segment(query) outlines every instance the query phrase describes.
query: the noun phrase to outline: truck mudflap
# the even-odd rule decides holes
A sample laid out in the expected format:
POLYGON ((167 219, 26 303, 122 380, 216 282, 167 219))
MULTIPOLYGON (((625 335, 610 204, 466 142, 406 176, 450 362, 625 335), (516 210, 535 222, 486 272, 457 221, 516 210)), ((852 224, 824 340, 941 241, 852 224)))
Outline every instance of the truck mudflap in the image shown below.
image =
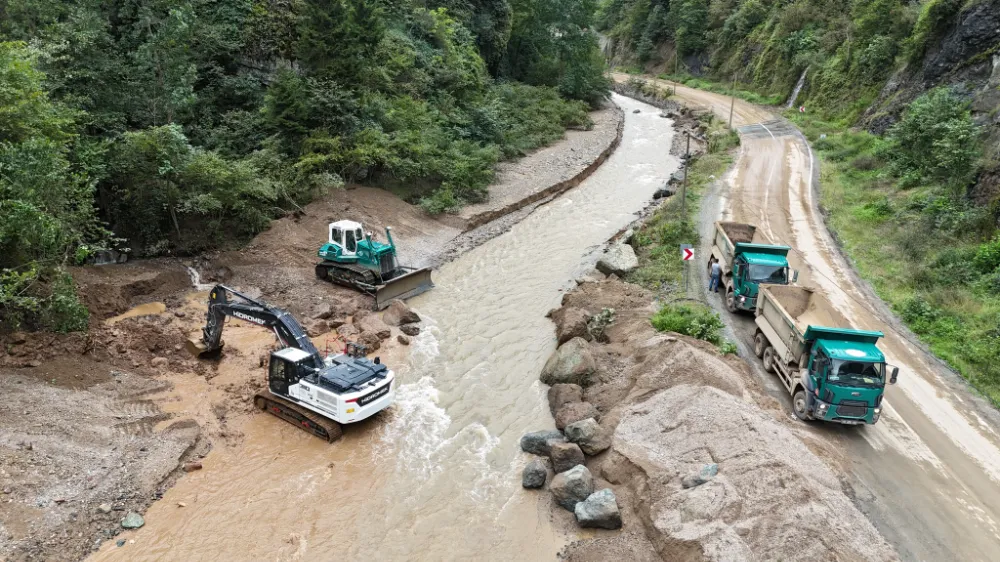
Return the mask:
POLYGON ((374 295, 376 310, 381 310, 387 307, 392 299, 407 299, 425 292, 434 287, 431 277, 431 268, 421 268, 409 272, 393 279, 382 285, 376 286, 374 295))

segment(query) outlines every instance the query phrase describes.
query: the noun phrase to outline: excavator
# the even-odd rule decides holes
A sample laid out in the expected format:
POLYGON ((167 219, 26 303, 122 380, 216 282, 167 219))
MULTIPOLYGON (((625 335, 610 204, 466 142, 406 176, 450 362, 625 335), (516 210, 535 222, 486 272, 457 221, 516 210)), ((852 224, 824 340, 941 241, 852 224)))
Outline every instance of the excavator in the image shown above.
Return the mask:
POLYGON ((390 406, 394 399, 394 373, 376 358, 372 361, 366 358, 363 346, 351 343, 345 346, 343 353, 323 358, 302 327, 289 312, 248 296, 224 285, 216 285, 209 294, 208 309, 201 339, 188 341, 188 351, 200 358, 218 357, 224 346, 222 335, 226 317, 234 317, 273 331, 281 348, 271 353, 268 366, 268 387, 254 397, 254 405, 331 443, 342 435, 342 425, 361 421, 390 406))
POLYGON ((412 268, 398 265, 397 254, 390 227, 385 228, 388 244, 376 241, 372 232, 365 233, 361 223, 347 220, 342 220, 328 224, 328 242, 322 245, 317 252, 322 261, 314 267, 317 278, 353 288, 375 297, 375 310, 382 310, 394 299, 406 299, 425 292, 434 286, 429 268, 412 268))

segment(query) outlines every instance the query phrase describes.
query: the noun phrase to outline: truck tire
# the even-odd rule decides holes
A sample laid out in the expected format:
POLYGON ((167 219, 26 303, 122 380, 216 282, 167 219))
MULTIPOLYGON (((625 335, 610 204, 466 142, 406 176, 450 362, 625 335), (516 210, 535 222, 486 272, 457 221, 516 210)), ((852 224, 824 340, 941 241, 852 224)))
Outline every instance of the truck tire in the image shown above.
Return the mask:
POLYGON ((754 336, 754 353, 758 358, 762 358, 764 354, 764 351, 767 345, 767 341, 763 333, 758 330, 754 336))
POLYGON ((764 350, 762 358, 764 368, 766 372, 771 373, 775 373, 774 359, 774 349, 771 345, 767 345, 764 350))
POLYGON ((806 391, 803 388, 799 387, 794 394, 792 400, 792 404, 793 412, 797 418, 803 421, 809 421, 812 419, 808 412, 808 403, 806 391))
POLYGON ((735 314, 738 310, 736 306, 735 295, 734 291, 731 286, 727 285, 726 290, 726 307, 729 312, 735 314))

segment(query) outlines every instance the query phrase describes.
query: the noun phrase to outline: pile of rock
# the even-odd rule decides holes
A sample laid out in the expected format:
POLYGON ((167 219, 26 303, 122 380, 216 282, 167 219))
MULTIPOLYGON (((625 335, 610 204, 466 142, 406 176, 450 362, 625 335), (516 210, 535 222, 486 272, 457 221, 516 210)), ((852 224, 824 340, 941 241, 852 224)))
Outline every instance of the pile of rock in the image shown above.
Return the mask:
MULTIPOLYGON (((568 425, 565 432, 555 431, 540 431, 523 435, 520 444, 523 451, 549 458, 555 475, 548 487, 557 504, 575 514, 578 524, 582 527, 598 527, 608 529, 619 529, 622 524, 621 516, 614 493, 611 489, 595 490, 594 478, 585 464, 585 454, 597 454, 610 447, 610 437, 600 427, 595 418, 588 418, 568 425)), ((548 471, 544 460, 536 459, 528 463, 522 474, 522 486, 531 489, 543 488, 548 476, 548 471)))

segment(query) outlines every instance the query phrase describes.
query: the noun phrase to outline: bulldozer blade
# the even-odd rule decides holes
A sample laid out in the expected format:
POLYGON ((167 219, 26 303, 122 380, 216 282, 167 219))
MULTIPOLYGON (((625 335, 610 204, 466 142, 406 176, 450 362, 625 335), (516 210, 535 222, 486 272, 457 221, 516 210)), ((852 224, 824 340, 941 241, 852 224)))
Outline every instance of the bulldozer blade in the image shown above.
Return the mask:
POLYGON ((390 301, 396 299, 406 299, 420 294, 434 287, 431 277, 431 268, 422 268, 395 278, 383 285, 377 287, 375 294, 376 309, 381 310, 387 307, 390 301))

